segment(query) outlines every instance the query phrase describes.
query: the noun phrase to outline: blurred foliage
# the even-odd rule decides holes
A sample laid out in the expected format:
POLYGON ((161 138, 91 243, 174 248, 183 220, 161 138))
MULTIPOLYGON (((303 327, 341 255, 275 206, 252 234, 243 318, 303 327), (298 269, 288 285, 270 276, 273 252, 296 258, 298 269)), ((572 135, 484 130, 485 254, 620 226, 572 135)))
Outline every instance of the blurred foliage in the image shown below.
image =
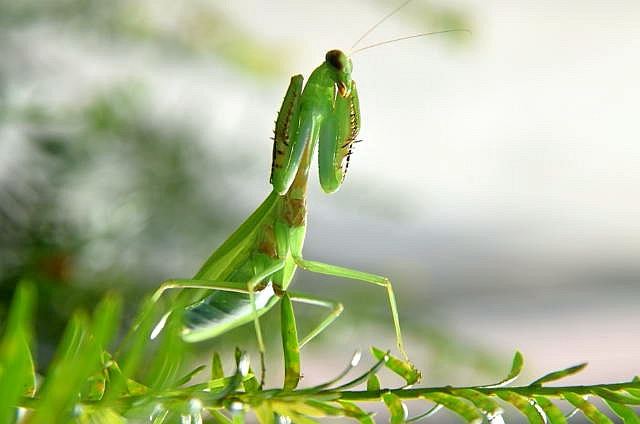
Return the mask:
POLYGON ((149 334, 158 317, 152 304, 146 302, 128 335, 116 350, 112 350, 120 321, 121 302, 117 296, 108 296, 98 303, 91 314, 78 310, 69 322, 51 363, 42 382, 38 383, 31 352, 33 348, 32 312, 35 305, 34 286, 24 282, 18 288, 0 339, 0 422, 57 423, 122 423, 126 422, 187 423, 215 422, 240 424, 253 418, 262 424, 272 424, 285 422, 314 423, 320 418, 344 417, 363 424, 380 423, 380 417, 366 411, 374 401, 385 406, 391 423, 417 422, 442 417, 447 410, 471 424, 503 423, 505 419, 523 418, 531 424, 567 424, 577 412, 596 424, 612 424, 611 416, 617 416, 626 424, 638 423, 639 417, 636 408, 640 403, 640 381, 637 377, 628 382, 585 386, 558 386, 556 382, 584 370, 585 363, 548 373, 526 385, 514 386, 524 366, 523 356, 517 351, 506 377, 489 384, 464 387, 414 387, 422 376, 411 364, 376 348, 370 348, 373 364, 355 377, 347 377, 359 364, 360 354, 356 353, 346 368, 335 377, 313 387, 265 389, 250 366, 249 355, 236 349, 234 369, 225 373, 221 356, 214 352, 208 365, 184 369, 185 344, 177 342, 179 328, 169 324, 156 340, 150 341, 149 334), (386 382, 383 366, 386 372, 402 379, 401 385, 395 387, 386 382))
POLYGON ((150 43, 166 50, 195 55, 214 55, 227 61, 235 68, 258 75, 266 75, 279 71, 277 67, 281 62, 271 60, 279 47, 262 42, 245 31, 224 13, 215 2, 191 2, 182 6, 170 1, 130 0, 99 1, 93 0, 0 0, 0 28, 16 28, 37 24, 53 25, 65 30, 75 30, 79 34, 100 36, 106 41, 118 40, 136 44, 150 43))
POLYGON ((203 152, 188 130, 151 121, 143 111, 148 108, 135 86, 124 86, 98 95, 86 105, 75 110, 54 113, 34 106, 22 111, 13 111, 12 125, 21 125, 25 138, 20 141, 23 151, 9 167, 10 178, 0 184, 0 286, 7 300, 16 282, 25 277, 34 281, 47 302, 42 302, 42 333, 56 339, 62 324, 78 303, 90 304, 107 287, 139 292, 155 285, 177 264, 190 263, 193 256, 211 249, 212 244, 224 235, 216 235, 216 229, 228 227, 227 217, 234 212, 223 190, 210 194, 206 180, 223 181, 221 174, 234 162, 229 157, 222 161, 203 152), (208 169, 207 175, 198 175, 196 169, 208 169))

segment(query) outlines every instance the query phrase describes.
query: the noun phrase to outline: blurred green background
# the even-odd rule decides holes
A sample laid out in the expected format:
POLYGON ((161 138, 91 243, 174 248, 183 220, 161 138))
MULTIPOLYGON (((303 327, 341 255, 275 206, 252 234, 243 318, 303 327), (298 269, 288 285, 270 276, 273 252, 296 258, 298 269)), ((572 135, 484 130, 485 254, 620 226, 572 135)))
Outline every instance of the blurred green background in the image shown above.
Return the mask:
MULTIPOLYGON (((427 374, 426 384, 479 384, 518 348, 536 364, 532 374, 588 360, 595 371, 575 379, 626 379, 636 372, 640 344, 628 325, 640 318, 637 305, 639 275, 638 187, 637 70, 639 8, 631 2, 609 6, 495 2, 425 2, 416 0, 382 25, 363 45, 408 34, 454 28, 471 28, 473 35, 446 34, 394 44, 360 53, 353 57, 363 116, 363 130, 343 190, 332 196, 323 195, 312 182, 306 257, 388 276, 394 282, 410 352, 427 374)), ((4 311, 18 280, 33 279, 39 288, 38 356, 45 365, 73 308, 91 308, 107 289, 124 293, 131 316, 141 298, 166 278, 191 276, 208 256, 267 195, 273 122, 291 74, 308 75, 330 48, 347 49, 371 25, 396 6, 397 2, 257 2, 79 1, 0 1, 0 288, 4 311)), ((364 285, 300 272, 294 288, 344 302, 345 315, 304 352, 305 382, 316 383, 347 362, 353 348, 393 347, 393 336, 384 291, 364 285)), ((205 353, 253 340, 251 327, 193 348, 205 353)), ((277 360, 277 313, 270 313, 266 327, 277 360)), ((309 325, 319 318, 318 310, 300 308, 301 326, 309 325)))

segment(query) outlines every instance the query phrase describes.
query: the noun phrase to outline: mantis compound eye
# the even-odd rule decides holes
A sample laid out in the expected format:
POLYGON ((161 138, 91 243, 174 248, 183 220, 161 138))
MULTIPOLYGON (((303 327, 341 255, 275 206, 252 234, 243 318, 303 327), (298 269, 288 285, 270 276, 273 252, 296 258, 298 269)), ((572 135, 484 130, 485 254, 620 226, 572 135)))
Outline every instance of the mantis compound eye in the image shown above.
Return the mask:
POLYGON ((332 50, 326 53, 325 59, 327 63, 333 67, 336 71, 342 72, 346 66, 348 59, 346 55, 342 51, 338 50, 332 50))

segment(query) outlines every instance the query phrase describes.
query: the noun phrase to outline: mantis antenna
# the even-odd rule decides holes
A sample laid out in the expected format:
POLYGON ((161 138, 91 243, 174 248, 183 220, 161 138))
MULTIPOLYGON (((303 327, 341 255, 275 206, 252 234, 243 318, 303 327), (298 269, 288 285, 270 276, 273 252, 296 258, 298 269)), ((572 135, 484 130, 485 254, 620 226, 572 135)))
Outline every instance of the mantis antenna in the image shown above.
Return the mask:
POLYGON ((388 13, 361 35, 351 47, 349 56, 352 56, 357 53, 368 49, 405 40, 439 34, 454 32, 465 32, 471 34, 471 31, 467 29, 450 29, 431 32, 421 33, 400 37, 375 43, 359 48, 355 49, 359 43, 363 40, 379 26, 389 18, 394 15, 413 0, 407 0, 388 13))

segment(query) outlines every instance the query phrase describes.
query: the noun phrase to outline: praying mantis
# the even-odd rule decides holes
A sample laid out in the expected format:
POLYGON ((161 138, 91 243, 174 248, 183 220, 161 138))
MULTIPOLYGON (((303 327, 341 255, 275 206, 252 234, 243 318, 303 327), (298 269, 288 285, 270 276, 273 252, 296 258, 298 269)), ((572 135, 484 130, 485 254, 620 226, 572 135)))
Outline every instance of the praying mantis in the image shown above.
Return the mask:
MULTIPOLYGON (((390 281, 386 277, 305 259, 302 253, 306 229, 307 206, 306 200, 309 169, 317 145, 320 185, 327 194, 339 189, 345 177, 353 147, 360 128, 360 112, 356 85, 351 76, 352 62, 346 54, 339 50, 331 50, 326 54, 325 61, 312 72, 303 88, 303 75, 293 75, 276 120, 270 181, 274 188, 264 201, 208 259, 192 279, 175 279, 164 282, 154 295, 155 300, 169 288, 215 290, 182 310, 183 327, 182 338, 188 342, 196 342, 215 337, 244 324, 254 322, 260 353, 264 352, 264 342, 258 318, 283 299, 283 325, 290 325, 293 318, 291 301, 320 306, 330 309, 326 317, 313 329, 298 341, 295 326, 283 332, 285 354, 297 351, 332 323, 342 311, 343 307, 340 303, 287 290, 297 269, 356 280, 382 287, 386 290, 395 332, 397 346, 404 359, 408 359, 402 338, 395 295, 390 281)), ((297 381, 288 383, 295 387, 297 381)))
MULTIPOLYGON (((349 56, 340 50, 326 52, 325 61, 311 73, 305 85, 302 74, 292 77, 277 118, 274 132, 270 181, 273 189, 264 201, 208 259, 193 278, 167 280, 153 295, 156 302, 166 289, 182 289, 182 297, 173 313, 180 313, 182 321, 182 340, 196 342, 219 336, 237 327, 253 322, 262 361, 263 378, 265 345, 258 318, 281 302, 282 334, 285 358, 285 388, 294 389, 299 381, 299 350, 334 321, 344 309, 341 303, 288 290, 297 269, 360 281, 386 289, 397 347, 404 361, 408 361, 400 326, 397 303, 391 282, 387 277, 306 259, 302 252, 306 230, 307 207, 306 202, 308 176, 313 156, 317 148, 320 184, 324 192, 331 193, 339 189, 345 178, 353 146, 360 129, 359 100, 355 82, 352 78, 352 62, 349 56), (299 340, 291 302, 310 304, 330 309, 324 319, 299 340)), ((407 1, 386 16, 362 36, 356 44, 377 26, 405 5, 407 1)), ((360 50, 395 41, 435 33, 424 33, 370 45, 360 50)))

